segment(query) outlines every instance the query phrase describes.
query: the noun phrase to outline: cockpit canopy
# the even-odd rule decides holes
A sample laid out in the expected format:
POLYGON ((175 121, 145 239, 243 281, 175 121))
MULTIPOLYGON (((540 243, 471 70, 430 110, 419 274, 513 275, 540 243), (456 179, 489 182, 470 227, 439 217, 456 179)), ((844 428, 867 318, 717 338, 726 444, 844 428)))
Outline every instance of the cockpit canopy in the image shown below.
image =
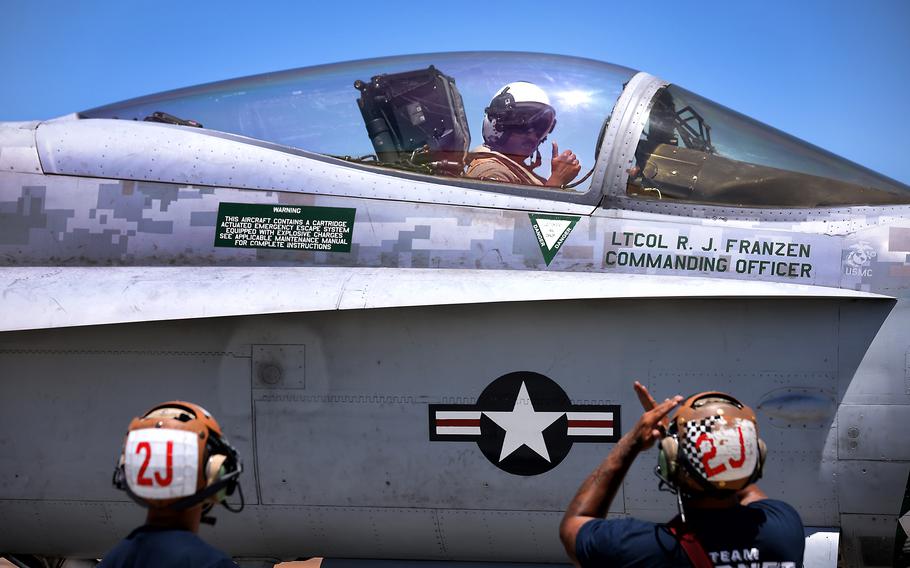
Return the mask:
MULTIPOLYGON (((418 130, 422 120, 439 120, 442 115, 450 115, 444 130, 457 129, 468 150, 483 143, 481 133, 485 110, 498 90, 512 81, 531 81, 546 91, 556 109, 558 124, 549 139, 563 149, 572 148, 585 171, 593 166, 598 133, 627 81, 635 74, 634 70, 591 60, 548 55, 508 53, 458 53, 393 57, 305 68, 232 80, 168 92, 105 106, 80 113, 83 118, 112 118, 143 120, 159 111, 201 123, 205 128, 233 133, 327 155, 365 161, 373 159, 386 164, 396 162, 388 153, 378 152, 374 141, 389 127, 362 113, 364 100, 373 105, 365 111, 376 114, 391 113, 393 100, 378 104, 377 97, 414 99, 397 106, 402 127, 409 118, 404 138, 418 130), (442 109, 446 96, 433 96, 431 92, 451 86, 451 96, 462 109, 442 109), (451 114, 463 114, 463 125, 451 119, 451 114), (431 76, 434 71, 446 78, 434 82, 431 76)), ((549 159, 545 159, 536 173, 544 177, 549 176, 549 159)), ((541 145, 542 156, 549 157, 551 148, 541 145)), ((417 149, 405 144, 410 152, 417 149)))
MULTIPOLYGON (((755 121, 679 87, 624 67, 580 58, 536 54, 473 52, 392 57, 305 68, 214 83, 143 97, 82 112, 79 117, 163 121, 237 134, 360 164, 446 178, 493 191, 506 190, 505 186, 523 184, 555 199, 581 194, 616 200, 683 202, 746 207, 804 207, 910 203, 910 188, 755 121), (505 85, 527 81, 542 90, 555 116, 554 127, 530 156, 499 155, 483 145, 484 122, 491 117, 491 102, 505 85), (572 150, 579 165, 574 180, 547 188, 553 151, 572 150), (477 159, 493 160, 517 175, 472 179, 470 165, 477 159), (635 147, 634 155, 620 163, 604 147, 635 147), (636 98, 624 90, 640 78, 654 86, 636 98), (630 128, 608 129, 610 121, 621 121, 630 128)), ((521 137, 521 121, 514 121, 499 128, 512 128, 521 137)))
POLYGON ((635 154, 635 165, 631 169, 626 188, 628 195, 645 199, 759 207, 817 207, 824 206, 910 203, 910 189, 906 186, 738 113, 675 85, 666 85, 655 93, 635 154))

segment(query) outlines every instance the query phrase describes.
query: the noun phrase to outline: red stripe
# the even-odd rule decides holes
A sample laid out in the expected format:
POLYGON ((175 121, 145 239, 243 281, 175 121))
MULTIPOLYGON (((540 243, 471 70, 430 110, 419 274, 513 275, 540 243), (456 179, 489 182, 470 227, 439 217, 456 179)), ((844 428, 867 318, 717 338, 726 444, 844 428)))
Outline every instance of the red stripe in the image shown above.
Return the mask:
POLYGON ((436 427, 443 427, 447 426, 456 427, 479 427, 481 422, 480 419, 436 419, 436 427))
POLYGON ((613 428, 613 420, 568 420, 568 428, 613 428))

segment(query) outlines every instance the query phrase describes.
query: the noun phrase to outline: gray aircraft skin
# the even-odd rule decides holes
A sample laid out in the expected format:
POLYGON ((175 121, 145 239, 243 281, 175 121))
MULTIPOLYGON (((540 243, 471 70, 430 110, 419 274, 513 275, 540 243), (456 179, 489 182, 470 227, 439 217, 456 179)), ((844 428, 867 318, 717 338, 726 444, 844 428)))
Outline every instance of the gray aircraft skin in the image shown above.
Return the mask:
MULTIPOLYGON (((206 541, 247 562, 314 557, 386 560, 566 563, 556 530, 563 511, 583 479, 642 412, 630 384, 638 378, 658 397, 712 390, 728 391, 756 409, 769 454, 760 485, 769 496, 792 503, 807 526, 807 566, 881 566, 895 564, 906 539, 910 446, 903 431, 910 418, 910 188, 644 73, 591 60, 534 54, 458 53, 376 59, 274 73, 164 93, 50 120, 0 125, 0 553, 96 559, 143 520, 144 511, 109 483, 128 422, 154 404, 173 399, 192 400, 211 410, 242 457, 245 510, 235 516, 219 508, 217 526, 200 530, 206 541), (484 108, 500 86, 530 80, 548 92, 558 123, 541 149, 547 170, 552 142, 575 151, 589 177, 572 190, 474 180, 404 156, 398 163, 358 156, 376 153, 353 83, 433 66, 455 81, 477 147, 484 108), (142 120, 156 110, 202 123, 203 128, 142 120)), ((646 453, 633 464, 608 514, 662 521, 676 513, 675 497, 657 489, 656 454, 646 453)), ((436 116, 426 105, 409 110, 413 126, 436 116)))

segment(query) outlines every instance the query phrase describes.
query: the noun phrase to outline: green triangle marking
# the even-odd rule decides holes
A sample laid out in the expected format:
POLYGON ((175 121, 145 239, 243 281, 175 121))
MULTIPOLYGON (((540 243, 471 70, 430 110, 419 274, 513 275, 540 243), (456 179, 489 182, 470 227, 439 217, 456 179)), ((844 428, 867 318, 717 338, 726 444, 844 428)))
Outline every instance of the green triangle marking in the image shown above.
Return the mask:
POLYGON ((529 214, 532 227, 547 266, 549 265, 573 229, 580 217, 575 216, 537 214, 529 214))

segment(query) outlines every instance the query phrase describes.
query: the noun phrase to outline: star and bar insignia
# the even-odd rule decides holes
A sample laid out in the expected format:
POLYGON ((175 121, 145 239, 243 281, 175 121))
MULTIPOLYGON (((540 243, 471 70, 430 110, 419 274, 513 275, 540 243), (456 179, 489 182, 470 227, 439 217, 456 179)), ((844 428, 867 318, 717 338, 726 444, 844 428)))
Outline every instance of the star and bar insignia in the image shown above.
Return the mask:
POLYGON ((429 437, 431 441, 476 442, 481 451, 491 463, 509 473, 526 476, 541 474, 557 466, 567 455, 573 443, 616 442, 620 435, 620 405, 573 405, 560 385, 540 373, 524 371, 510 373, 496 379, 479 396, 476 404, 456 405, 429 404, 429 437))

